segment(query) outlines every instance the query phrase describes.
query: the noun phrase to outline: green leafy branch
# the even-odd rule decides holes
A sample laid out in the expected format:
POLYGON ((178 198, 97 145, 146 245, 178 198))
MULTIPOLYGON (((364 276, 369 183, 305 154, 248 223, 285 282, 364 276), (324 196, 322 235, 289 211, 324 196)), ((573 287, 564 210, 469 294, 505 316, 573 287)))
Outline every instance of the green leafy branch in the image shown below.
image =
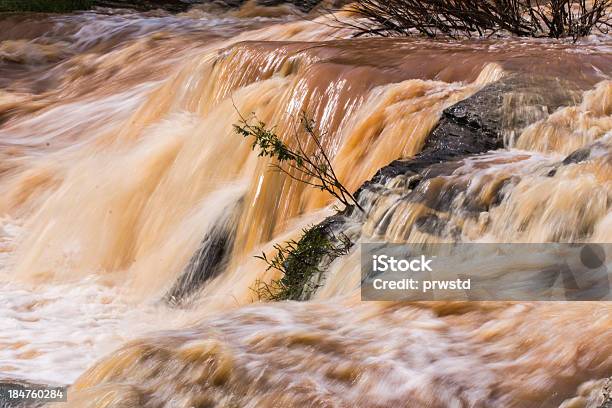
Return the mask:
POLYGON ((316 151, 311 154, 307 153, 300 139, 296 130, 293 135, 296 141, 296 148, 290 147, 281 140, 276 133, 274 127, 268 128, 266 124, 256 118, 254 113, 248 120, 241 116, 240 123, 233 126, 236 133, 246 138, 253 137, 252 150, 259 149, 258 156, 275 158, 277 163, 272 166, 292 179, 329 193, 347 207, 353 206, 364 212, 364 210, 355 198, 339 180, 332 166, 331 162, 322 145, 321 140, 315 129, 314 121, 308 118, 303 112, 300 118, 300 125, 315 145, 316 151))
POLYGON ((306 300, 317 290, 320 285, 317 278, 326 270, 334 259, 349 253, 352 243, 350 239, 344 234, 334 235, 329 226, 319 225, 303 231, 303 234, 299 241, 291 240, 284 243, 274 245, 277 254, 270 258, 264 253, 256 258, 263 260, 268 266, 266 270, 275 270, 282 273, 282 277, 269 283, 257 280, 253 289, 260 300, 274 301, 289 300, 306 300))

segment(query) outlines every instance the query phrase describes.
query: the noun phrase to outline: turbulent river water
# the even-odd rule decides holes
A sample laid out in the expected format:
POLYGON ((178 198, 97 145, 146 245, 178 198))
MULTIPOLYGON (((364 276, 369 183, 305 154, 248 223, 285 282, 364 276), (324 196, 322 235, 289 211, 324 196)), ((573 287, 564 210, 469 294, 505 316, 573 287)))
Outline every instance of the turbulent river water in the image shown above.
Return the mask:
POLYGON ((512 38, 453 41, 422 39, 356 39, 321 16, 313 21, 285 15, 282 8, 263 12, 250 5, 237 12, 213 13, 198 10, 176 15, 103 10, 67 15, 5 15, 0 22, 0 380, 70 385, 68 405, 76 407, 549 407, 596 407, 602 382, 612 374, 612 304, 604 302, 441 302, 397 303, 360 301, 358 247, 334 261, 313 298, 303 302, 258 302, 252 290, 254 282, 275 277, 255 256, 335 213, 330 197, 269 169, 270 159, 256 157, 248 140, 236 135, 232 126, 251 111, 289 141, 298 115, 306 111, 314 120, 337 173, 349 190, 355 191, 391 161, 418 155, 445 108, 502 82, 528 84, 500 95, 504 146, 483 155, 473 155, 417 187, 423 199, 406 201, 398 179, 382 179, 380 189, 365 191, 359 198, 367 214, 347 220, 346 229, 356 241, 382 238, 394 242, 462 241, 469 242, 612 242, 612 39, 595 35, 577 44, 512 38), (188 302, 173 305, 166 297, 206 239, 220 230, 232 238, 223 269, 192 291, 188 302), (422 228, 422 216, 434 213, 448 228, 435 234, 422 228), (582 159, 563 160, 578 149, 582 159))

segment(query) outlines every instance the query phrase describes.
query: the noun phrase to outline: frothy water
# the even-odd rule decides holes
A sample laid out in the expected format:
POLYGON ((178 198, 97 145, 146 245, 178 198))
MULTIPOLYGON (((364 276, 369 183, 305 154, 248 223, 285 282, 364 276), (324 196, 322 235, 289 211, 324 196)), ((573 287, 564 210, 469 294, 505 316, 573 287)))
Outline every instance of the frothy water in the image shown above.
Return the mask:
POLYGON ((3 284, 0 290, 0 306, 3 312, 0 318, 3 330, 0 336, 2 369, 3 377, 46 384, 72 384, 86 367, 124 342, 156 329, 156 311, 154 307, 144 310, 142 306, 137 308, 122 301, 116 290, 91 281, 84 281, 72 284, 56 285, 32 289, 13 284, 3 284))

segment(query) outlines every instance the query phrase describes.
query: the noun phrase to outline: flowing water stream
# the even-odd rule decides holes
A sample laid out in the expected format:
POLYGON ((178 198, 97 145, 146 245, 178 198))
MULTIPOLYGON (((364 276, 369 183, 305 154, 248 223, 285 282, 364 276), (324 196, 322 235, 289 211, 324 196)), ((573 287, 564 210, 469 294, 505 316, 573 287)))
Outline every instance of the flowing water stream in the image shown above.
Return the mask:
POLYGON ((105 10, 60 16, 16 15, 0 17, 0 379, 71 385, 68 405, 76 407, 549 407, 596 407, 590 391, 612 374, 612 304, 604 302, 452 302, 392 303, 359 301, 359 247, 333 262, 319 289, 308 302, 258 303, 252 288, 255 282, 275 277, 255 256, 333 214, 335 203, 328 196, 269 169, 270 160, 259 158, 232 126, 251 111, 289 141, 301 111, 313 118, 339 178, 353 192, 391 162, 417 156, 446 108, 500 83, 523 84, 500 93, 504 146, 442 164, 436 176, 417 186, 420 199, 406 200, 406 180, 384 176, 358 196, 367 213, 347 217, 342 228, 356 240, 383 239, 394 242, 612 242, 612 38, 594 35, 578 44, 512 38, 454 41, 419 39, 351 39, 349 31, 330 26, 322 16, 312 21, 277 12, 261 17, 251 3, 241 12, 214 13, 198 10, 176 15, 105 10), (207 242, 224 236, 223 268, 207 266, 207 242), (205 282, 180 281, 198 253, 205 282), (424 217, 445 220, 437 234, 423 227, 424 217), (189 296, 182 304, 167 301, 176 285, 189 296), (576 150, 582 151, 581 160, 563 160, 576 150))

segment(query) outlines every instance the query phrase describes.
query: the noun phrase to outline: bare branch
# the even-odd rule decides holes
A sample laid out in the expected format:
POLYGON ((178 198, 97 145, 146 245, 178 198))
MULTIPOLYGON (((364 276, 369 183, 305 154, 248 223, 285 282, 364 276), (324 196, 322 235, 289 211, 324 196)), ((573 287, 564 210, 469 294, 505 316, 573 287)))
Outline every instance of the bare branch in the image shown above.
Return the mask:
POLYGON ((581 37, 589 35, 596 30, 606 34, 612 26, 612 0, 452 0, 358 0, 348 9, 359 18, 342 21, 334 14, 334 19, 344 26, 355 30, 354 37, 367 36, 403 36, 418 33, 430 37, 444 35, 453 38, 460 36, 489 36, 503 31, 519 36, 562 38, 569 37, 575 41, 581 37))

